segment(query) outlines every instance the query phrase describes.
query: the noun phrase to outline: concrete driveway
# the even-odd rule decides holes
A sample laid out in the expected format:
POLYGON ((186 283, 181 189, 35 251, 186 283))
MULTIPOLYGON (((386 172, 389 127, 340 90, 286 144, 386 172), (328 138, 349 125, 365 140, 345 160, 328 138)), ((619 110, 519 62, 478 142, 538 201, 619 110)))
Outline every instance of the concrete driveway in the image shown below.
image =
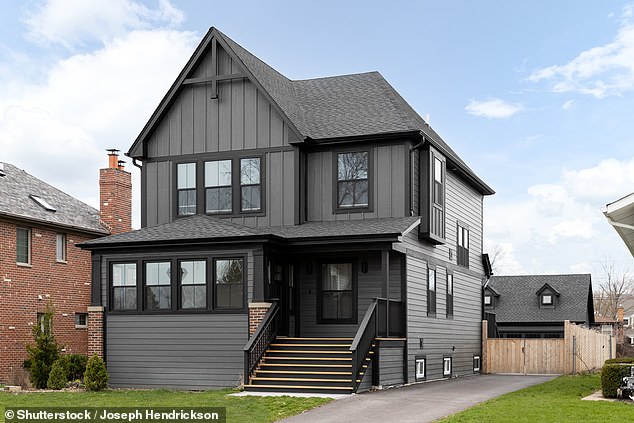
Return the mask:
POLYGON ((368 423, 373 422, 430 422, 466 409, 480 402, 514 391, 551 380, 556 376, 491 375, 481 375, 419 384, 398 388, 360 394, 337 400, 299 415, 282 420, 286 423, 333 422, 353 423, 358 422, 368 423))

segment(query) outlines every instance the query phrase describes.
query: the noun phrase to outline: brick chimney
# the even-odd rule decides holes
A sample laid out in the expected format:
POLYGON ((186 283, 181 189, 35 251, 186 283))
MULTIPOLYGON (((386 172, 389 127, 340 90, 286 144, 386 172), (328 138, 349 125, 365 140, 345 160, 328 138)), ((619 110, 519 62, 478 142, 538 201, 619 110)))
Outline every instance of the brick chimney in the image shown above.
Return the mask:
POLYGON ((119 159, 119 150, 113 149, 108 149, 108 167, 100 169, 99 181, 100 193, 100 211, 101 219, 108 227, 112 234, 117 234, 130 231, 132 218, 131 203, 132 188, 131 179, 131 174, 124 170, 124 161, 119 159))
POLYGON ((624 309, 623 305, 619 305, 617 309, 617 322, 623 322, 624 318, 624 309))

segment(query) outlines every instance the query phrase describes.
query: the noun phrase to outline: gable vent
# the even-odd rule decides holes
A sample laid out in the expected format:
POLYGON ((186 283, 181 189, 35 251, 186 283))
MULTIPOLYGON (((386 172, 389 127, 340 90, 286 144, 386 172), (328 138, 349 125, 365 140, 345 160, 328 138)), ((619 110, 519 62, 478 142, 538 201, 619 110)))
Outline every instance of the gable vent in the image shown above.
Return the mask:
POLYGON ((39 205, 47 211, 56 212, 56 208, 46 201, 46 200, 39 196, 35 195, 30 195, 31 200, 32 199, 39 205))

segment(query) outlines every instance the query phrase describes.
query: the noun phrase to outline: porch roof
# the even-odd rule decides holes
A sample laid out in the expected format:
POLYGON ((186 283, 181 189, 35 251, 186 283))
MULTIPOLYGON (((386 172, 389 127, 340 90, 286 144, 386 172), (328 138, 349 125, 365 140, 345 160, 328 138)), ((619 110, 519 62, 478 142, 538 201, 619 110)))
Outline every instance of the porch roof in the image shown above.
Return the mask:
POLYGON ((80 244, 81 248, 96 249, 125 245, 135 245, 160 243, 217 242, 277 239, 290 242, 301 240, 377 238, 391 237, 396 238, 410 231, 420 223, 420 217, 377 218, 373 219, 337 221, 309 222, 301 225, 283 226, 250 227, 235 223, 228 220, 204 215, 198 215, 189 217, 181 218, 169 223, 141 229, 125 233, 95 239, 80 244))

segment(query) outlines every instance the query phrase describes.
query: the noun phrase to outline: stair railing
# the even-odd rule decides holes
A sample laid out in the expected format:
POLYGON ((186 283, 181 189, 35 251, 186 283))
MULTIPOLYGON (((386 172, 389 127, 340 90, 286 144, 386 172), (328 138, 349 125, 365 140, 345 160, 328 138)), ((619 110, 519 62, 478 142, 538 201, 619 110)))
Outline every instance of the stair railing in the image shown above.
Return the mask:
POLYGON ((243 348, 244 352, 244 385, 250 382, 251 375, 260 360, 271 343, 277 335, 279 324, 279 305, 274 301, 267 311, 257 329, 243 348))
POLYGON ((361 379, 360 374, 362 371, 364 362, 370 351, 373 342, 377 335, 377 325, 376 316, 377 302, 375 301, 370 304, 359 327, 352 343, 349 349, 352 354, 352 380, 353 386, 358 387, 359 383, 356 381, 361 379))

